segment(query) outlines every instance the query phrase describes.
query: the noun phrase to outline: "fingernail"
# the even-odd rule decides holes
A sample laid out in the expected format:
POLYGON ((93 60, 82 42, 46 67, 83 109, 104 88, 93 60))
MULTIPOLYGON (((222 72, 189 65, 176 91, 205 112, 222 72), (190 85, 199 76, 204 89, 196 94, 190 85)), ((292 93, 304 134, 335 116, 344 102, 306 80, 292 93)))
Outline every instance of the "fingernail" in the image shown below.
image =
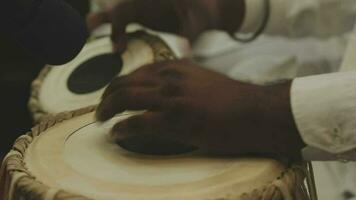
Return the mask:
POLYGON ((96 121, 97 119, 99 122, 103 122, 101 115, 99 110, 97 110, 95 114, 96 121))
POLYGON ((124 131, 127 131, 125 127, 124 129, 124 126, 116 126, 115 128, 111 129, 110 133, 110 137, 114 140, 116 141, 120 141, 124 139, 125 138, 124 136, 126 132, 124 131))
POLYGON ((120 42, 121 43, 115 43, 114 46, 114 51, 118 56, 122 57, 120 56, 125 52, 126 48, 126 44, 124 44, 120 42))
POLYGON ((108 141, 115 142, 119 141, 118 140, 116 134, 117 133, 111 132, 108 134, 107 133, 107 137, 108 141))
POLYGON ((123 34, 124 35, 119 35, 112 38, 114 51, 115 53, 119 54, 120 57, 124 52, 126 50, 127 42, 127 36, 123 34))
POLYGON ((107 120, 108 119, 110 118, 107 116, 106 117, 106 113, 105 111, 102 107, 102 106, 99 105, 96 111, 95 116, 98 121, 102 122, 107 120))
POLYGON ((108 89, 106 88, 103 93, 101 97, 102 100, 106 97, 108 93, 108 89))

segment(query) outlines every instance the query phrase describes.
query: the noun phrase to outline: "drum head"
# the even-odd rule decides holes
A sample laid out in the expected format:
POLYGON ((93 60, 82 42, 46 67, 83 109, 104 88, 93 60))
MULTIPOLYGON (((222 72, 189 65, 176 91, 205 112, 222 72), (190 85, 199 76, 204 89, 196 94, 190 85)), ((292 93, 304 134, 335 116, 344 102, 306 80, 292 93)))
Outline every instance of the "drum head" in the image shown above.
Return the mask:
POLYGON ((123 63, 121 58, 115 54, 111 53, 101 54, 93 57, 80 64, 69 76, 67 83, 67 89, 71 92, 78 95, 84 94, 88 94, 99 90, 103 88, 114 78, 120 73, 123 66, 123 63))
POLYGON ((52 188, 82 195, 93 199, 110 200, 117 199, 136 200, 177 200, 230 199, 239 200, 241 195, 263 187, 272 182, 286 170, 284 166, 277 161, 266 159, 213 158, 203 156, 198 152, 194 152, 171 156, 151 156, 129 152, 116 144, 107 140, 107 135, 113 124, 132 116, 128 114, 119 115, 104 125, 95 122, 93 112, 64 122, 50 128, 34 139, 27 149, 25 156, 26 167, 38 181, 52 188))
POLYGON ((31 111, 36 115, 38 113, 51 114, 55 114, 60 112, 73 110, 89 106, 98 104, 105 88, 110 82, 115 77, 128 74, 133 71, 146 64, 152 63, 161 60, 174 58, 173 54, 163 41, 155 36, 141 32, 131 33, 127 49, 121 56, 112 53, 112 46, 110 38, 106 37, 94 40, 86 44, 78 56, 70 62, 61 66, 51 66, 44 69, 46 73, 42 73, 37 80, 34 81, 31 99, 29 103, 31 111))

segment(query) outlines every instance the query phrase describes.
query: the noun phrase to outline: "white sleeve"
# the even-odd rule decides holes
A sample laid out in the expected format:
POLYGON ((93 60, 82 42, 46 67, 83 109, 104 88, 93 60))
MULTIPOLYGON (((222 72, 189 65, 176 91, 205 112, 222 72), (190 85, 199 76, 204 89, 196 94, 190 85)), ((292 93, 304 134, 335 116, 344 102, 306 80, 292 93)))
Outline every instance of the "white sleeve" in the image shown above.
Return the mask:
MULTIPOLYGON (((356 58, 355 54, 356 44, 356 30, 355 35, 350 39, 347 52, 340 72, 299 78, 294 79, 291 91, 291 101, 293 113, 298 129, 304 141, 309 147, 304 151, 309 158, 315 160, 322 159, 343 159, 356 160, 356 58)), ((270 17, 264 33, 275 35, 283 35, 291 37, 313 36, 322 37, 327 37, 333 35, 338 35, 352 30, 356 17, 356 0, 270 0, 270 17)), ((264 10, 264 0, 246 0, 246 12, 241 31, 245 33, 255 32, 261 24, 264 10)))
POLYGON ((305 77, 294 79, 291 91, 291 103, 294 117, 299 131, 304 141, 309 147, 303 151, 304 157, 310 160, 333 160, 337 159, 344 160, 356 160, 356 61, 354 54, 356 46, 356 28, 349 40, 348 47, 341 67, 339 72, 327 74, 305 77))
POLYGON ((351 150, 356 148, 356 69, 355 71, 341 72, 298 78, 293 81, 291 93, 291 101, 294 117, 299 131, 303 139, 307 144, 332 153, 339 153, 351 150))
MULTIPOLYGON (((332 35, 337 35, 348 31, 353 28, 353 24, 356 18, 356 0, 270 0, 270 17, 266 28, 265 33, 273 35, 283 35, 291 37, 313 36, 322 37, 326 37, 332 35)), ((246 12, 244 21, 240 31, 246 33, 250 33, 256 31, 261 23, 265 11, 264 0, 245 0, 246 4, 246 12)))

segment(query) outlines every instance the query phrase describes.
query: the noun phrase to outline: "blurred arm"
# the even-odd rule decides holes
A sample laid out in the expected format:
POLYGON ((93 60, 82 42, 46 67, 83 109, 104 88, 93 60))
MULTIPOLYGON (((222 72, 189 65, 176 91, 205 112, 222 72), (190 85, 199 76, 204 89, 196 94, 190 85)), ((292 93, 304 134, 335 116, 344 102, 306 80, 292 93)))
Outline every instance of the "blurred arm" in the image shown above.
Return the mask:
MULTIPOLYGON (((314 36, 319 37, 327 37, 333 35, 337 35, 352 30, 356 17, 356 1, 352 0, 274 0, 270 0, 270 18, 265 33, 273 35, 282 35, 290 37, 314 36)), ((262 19, 264 11, 264 0, 245 0, 246 6, 246 12, 244 22, 240 32, 254 32, 258 27, 262 19)))

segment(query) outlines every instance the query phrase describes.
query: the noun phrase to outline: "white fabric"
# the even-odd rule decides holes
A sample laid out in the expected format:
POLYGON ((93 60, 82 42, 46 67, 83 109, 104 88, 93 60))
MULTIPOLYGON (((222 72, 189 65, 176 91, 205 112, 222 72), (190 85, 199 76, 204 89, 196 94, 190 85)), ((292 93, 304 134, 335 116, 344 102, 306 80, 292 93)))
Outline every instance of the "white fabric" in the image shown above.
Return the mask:
POLYGON ((214 33, 204 36, 195 48, 195 54, 201 64, 213 70, 227 75, 232 78, 242 81, 262 85, 267 85, 301 76, 326 73, 332 70, 336 70, 340 65, 342 56, 345 49, 345 39, 331 38, 327 40, 319 40, 314 38, 300 39, 289 39, 280 37, 262 36, 252 43, 244 44, 240 44, 235 42, 228 36, 222 33, 214 33))
MULTIPOLYGON (((356 87, 356 58, 355 54, 356 50, 356 31, 350 37, 342 64, 337 68, 328 68, 334 73, 294 79, 291 93, 293 113, 299 130, 304 140, 307 144, 324 150, 333 153, 353 153, 354 157, 345 157, 340 159, 356 159, 354 152, 348 152, 356 147, 356 87)), ((332 35, 339 36, 353 28, 356 16, 356 1, 352 0, 270 0, 271 4, 271 17, 265 32, 274 35, 282 35, 290 37, 299 37, 307 35, 321 37, 325 38, 332 35)), ((343 196, 345 191, 349 191, 355 194, 356 182, 355 170, 356 168, 354 163, 345 164, 338 162, 322 162, 320 163, 314 163, 316 179, 320 199, 327 200, 346 200, 347 198, 343 196)), ((249 14, 245 17, 256 19, 256 16, 263 16, 259 11, 259 6, 262 5, 262 0, 258 2, 246 0, 249 14)), ((253 30, 250 19, 246 19, 243 27, 243 31, 248 32, 253 30)), ((315 154, 314 159, 327 157, 331 155, 315 154)), ((311 157, 310 152, 306 151, 306 155, 311 157)), ((341 46, 342 46, 342 37, 339 37, 341 46)), ((331 158, 337 159, 338 155, 331 158)), ((306 52, 312 52, 307 48, 306 52)))
POLYGON ((251 31, 256 30, 256 24, 258 24, 262 22, 262 20, 259 14, 264 12, 264 8, 263 4, 259 3, 262 1, 260 0, 247 0, 246 6, 246 10, 245 14, 244 21, 241 28, 242 31, 251 31))
MULTIPOLYGON (((299 130, 305 142, 310 145, 314 146, 332 153, 338 153, 347 151, 356 148, 356 124, 353 119, 356 114, 356 102, 354 98, 356 94, 356 90, 353 90, 352 85, 356 84, 356 72, 339 73, 341 72, 329 71, 336 73, 331 74, 299 78, 294 80, 291 93, 293 112, 299 130)), ((283 0, 270 0, 271 4, 271 17, 266 32, 272 34, 276 34, 290 36, 299 36, 310 35, 320 37, 325 37, 335 35, 340 35, 353 28, 356 17, 356 1, 352 0, 291 0, 287 1, 283 0)), ((352 62, 354 57, 349 52, 345 58, 344 66, 349 70, 356 67, 356 63, 352 62)), ((352 44, 355 39, 349 39, 348 51, 352 54, 355 47, 352 44)), ((264 1, 246 1, 248 5, 247 8, 253 8, 254 6, 248 4, 262 4, 264 1)), ((262 15, 255 10, 251 9, 247 12, 252 12, 258 16, 262 15)), ((247 17, 254 15, 250 13, 247 17)), ((250 21, 246 19, 246 23, 250 21)))
POLYGON ((315 147, 334 153, 340 153, 354 149, 356 146, 356 98, 355 83, 356 85, 356 71, 350 72, 341 72, 322 75, 299 78, 294 81, 292 89, 292 104, 294 116, 301 134, 306 143, 315 147))
MULTIPOLYGON (((231 40, 225 39, 225 43, 219 36, 219 46, 228 46, 222 54, 212 51, 206 54, 209 45, 205 44, 203 53, 197 49, 200 57, 205 53, 205 56, 219 55, 202 61, 208 67, 237 79, 259 84, 267 84, 295 77, 309 76, 302 78, 298 78, 294 80, 291 94, 293 110, 296 122, 305 142, 310 145, 318 147, 331 153, 343 152, 353 154, 348 151, 356 147, 356 124, 353 117, 356 113, 356 90, 351 86, 356 85, 356 57, 356 35, 348 36, 352 29, 356 16, 356 0, 271 0, 271 17, 266 30, 269 35, 300 39, 291 39, 281 42, 282 38, 263 37, 252 43, 245 45, 236 44, 235 48, 231 48, 231 40), (291 54, 295 62, 282 62, 288 70, 281 71, 281 62, 270 62, 270 60, 288 60, 291 54), (303 36, 319 38, 312 44, 314 39, 308 38, 303 38, 303 36)), ((356 167, 354 163, 326 162, 315 163, 316 180, 320 199, 327 200, 346 200, 342 193, 349 191, 355 194, 356 182, 355 171, 356 167)), ((256 30, 262 16, 261 8, 264 0, 246 0, 247 6, 246 18, 242 27, 242 32, 252 32, 256 30)), ((316 154, 313 159, 322 158, 329 155, 316 154)), ((333 159, 338 159, 340 154, 336 154, 333 159)), ((350 158, 355 160, 355 156, 350 158)))
MULTIPOLYGON (((233 41, 224 34, 215 32, 202 39, 203 45, 199 43, 195 50, 197 56, 205 58, 201 62, 202 65, 238 80, 263 85, 270 84, 284 80, 302 76, 325 73, 339 69, 346 46, 345 38, 331 38, 327 40, 319 40, 310 38, 304 39, 289 39, 278 37, 263 36, 251 43, 242 45, 233 41)), ((319 199, 326 200, 345 200, 342 195, 347 189, 356 194, 353 188, 356 188, 356 177, 353 163, 344 164, 339 162, 327 163, 323 162, 316 164, 315 169, 319 199), (340 177, 336 180, 334 176, 340 177), (349 175, 346 180, 346 174, 349 175)), ((316 158, 323 158, 321 154, 317 154, 316 158)))
POLYGON ((356 163, 343 163, 335 161, 330 162, 313 162, 314 173, 316 182, 318 195, 320 200, 355 200, 356 197, 352 198, 345 198, 344 195, 345 192, 352 192, 355 196, 356 190, 355 192, 356 168, 356 163))
MULTIPOLYGON (((338 35, 352 29, 353 27, 356 16, 356 2, 353 0, 269 0, 271 6, 270 19, 267 28, 265 32, 269 34, 293 37, 308 36, 326 37, 332 35, 338 35)), ((245 0, 247 5, 246 18, 243 24, 242 29, 243 32, 250 32, 257 29, 255 28, 260 24, 258 18, 262 19, 263 12, 261 12, 261 8, 263 5, 264 0, 245 0)))

